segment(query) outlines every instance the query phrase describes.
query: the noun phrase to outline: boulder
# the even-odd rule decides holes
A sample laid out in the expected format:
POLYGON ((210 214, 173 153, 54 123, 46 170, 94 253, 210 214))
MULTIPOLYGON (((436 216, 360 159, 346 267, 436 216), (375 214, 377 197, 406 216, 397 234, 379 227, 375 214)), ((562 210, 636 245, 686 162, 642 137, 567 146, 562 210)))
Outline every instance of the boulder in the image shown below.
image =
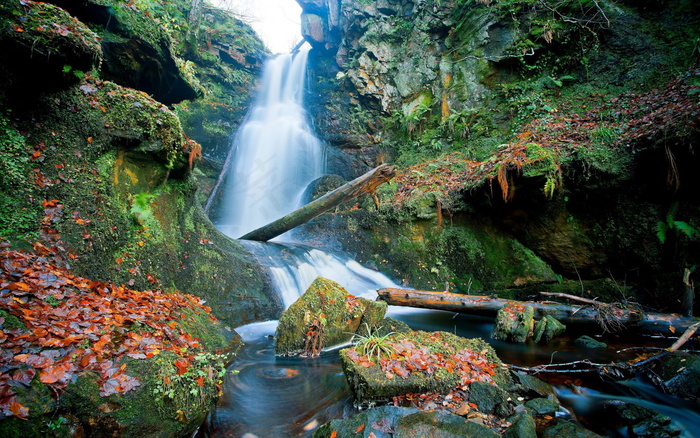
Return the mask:
POLYGON ((524 343, 532 333, 534 322, 534 311, 532 307, 521 305, 509 305, 498 311, 495 324, 492 333, 492 338, 519 343, 524 343))
POLYGON ((523 411, 517 413, 508 419, 511 424, 503 434, 503 438, 535 438, 537 437, 535 421, 527 411, 523 411))
POLYGON ((569 421, 563 420, 556 420, 554 425, 547 428, 540 435, 541 438, 603 438, 599 435, 586 429, 579 425, 569 421))
POLYGON ((691 354, 680 352, 675 352, 668 355, 662 359, 660 374, 665 381, 665 385, 670 393, 678 397, 693 399, 697 399, 700 395, 700 358, 691 354))
POLYGON ((340 285, 327 279, 318 276, 303 295, 286 310, 281 315, 276 333, 276 341, 275 348, 276 354, 284 355, 302 353, 305 348, 305 341, 308 337, 311 325, 315 327, 323 347, 327 347, 348 342, 363 324, 372 327, 379 323, 383 318, 387 306, 385 302, 373 301, 352 296, 340 285))
POLYGON ((412 408, 385 406, 364 411, 349 419, 343 420, 334 420, 322 426, 314 433, 313 438, 353 438, 362 437, 389 438, 406 438, 423 437, 446 438, 472 437, 477 438, 495 438, 499 435, 484 426, 467 420, 463 417, 443 411, 422 411, 412 408))
POLYGON ((63 9, 47 3, 28 1, 24 2, 12 1, 0 7, 0 45, 4 48, 0 54, 0 71, 4 76, 2 87, 13 93, 30 94, 45 91, 54 91, 78 82, 83 74, 91 70, 100 62, 103 55, 98 35, 81 22, 74 18, 63 9))
POLYGON ((383 354, 375 355, 364 354, 357 346, 347 349, 341 350, 341 359, 344 373, 353 392, 357 404, 379 403, 389 401, 394 397, 410 393, 446 393, 456 388, 468 388, 471 382, 480 381, 507 387, 511 378, 491 347, 480 339, 465 339, 446 332, 431 333, 419 331, 391 335, 384 339, 374 340, 394 352, 390 358, 383 354))
POLYGON ((550 315, 547 315, 539 321, 535 326, 533 335, 534 341, 538 343, 543 342, 549 342, 554 337, 565 332, 566 326, 550 315))
POLYGON ((53 0, 52 2, 64 8, 83 22, 92 25, 99 34, 105 61, 102 65, 101 76, 124 86, 141 90, 151 95, 157 100, 165 104, 171 104, 198 97, 202 91, 184 74, 184 62, 176 57, 171 48, 171 40, 162 27, 142 10, 134 6, 116 7, 104 0, 89 0, 85 2, 78 2, 67 0, 53 0))
POLYGON ((597 340, 587 335, 582 335, 573 342, 580 347, 593 349, 600 348, 606 348, 609 346, 605 343, 597 340))

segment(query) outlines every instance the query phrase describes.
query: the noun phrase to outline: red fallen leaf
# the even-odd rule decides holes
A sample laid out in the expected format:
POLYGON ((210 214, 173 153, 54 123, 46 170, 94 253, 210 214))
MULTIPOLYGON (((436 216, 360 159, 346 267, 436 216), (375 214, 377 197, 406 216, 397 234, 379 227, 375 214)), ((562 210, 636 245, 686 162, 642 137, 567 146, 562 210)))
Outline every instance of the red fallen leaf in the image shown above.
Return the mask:
POLYGON ((203 387, 204 385, 204 380, 201 376, 200 378, 196 379, 196 381, 200 387, 203 387))
POLYGON ((176 374, 179 375, 185 374, 187 372, 188 366, 191 364, 185 359, 179 359, 173 364, 175 365, 177 369, 176 374))
POLYGON ((354 431, 354 433, 359 433, 365 428, 365 424, 362 424, 358 426, 354 431))
POLYGON ((36 370, 33 368, 29 368, 22 370, 17 370, 12 373, 12 379, 17 382, 21 383, 27 387, 30 385, 31 381, 36 375, 36 370))
POLYGON ((14 416, 25 420, 29 413, 29 409, 25 407, 15 400, 10 406, 10 410, 14 416))
POLYGON ((335 430, 334 429, 331 433, 329 438, 337 438, 338 432, 335 430))
POLYGON ((65 369, 61 366, 54 366, 52 367, 48 367, 40 371, 40 378, 41 382, 47 384, 51 384, 63 381, 66 377, 65 369))

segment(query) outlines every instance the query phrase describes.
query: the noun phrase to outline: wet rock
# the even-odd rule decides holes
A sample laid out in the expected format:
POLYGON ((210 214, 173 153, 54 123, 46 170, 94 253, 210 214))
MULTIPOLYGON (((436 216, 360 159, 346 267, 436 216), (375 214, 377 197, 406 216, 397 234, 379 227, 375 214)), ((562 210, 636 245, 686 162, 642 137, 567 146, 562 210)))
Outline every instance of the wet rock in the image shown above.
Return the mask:
POLYGON ((530 335, 533 329, 534 321, 534 311, 532 307, 520 305, 509 305, 498 311, 495 324, 492 333, 492 338, 519 343, 524 343, 530 335))
POLYGON ((534 341, 538 343, 543 342, 549 342, 554 337, 565 332, 566 326, 550 315, 547 315, 536 324, 533 335, 534 341))
POLYGON ((533 438, 537 437, 536 430, 536 425, 534 420, 528 412, 524 411, 516 414, 509 418, 509 422, 513 424, 501 435, 505 438, 533 438))
POLYGON ((644 437, 667 438, 679 436, 682 431, 673 425, 671 418, 658 412, 648 408, 630 403, 615 403, 610 406, 614 412, 613 414, 619 417, 627 427, 628 434, 632 437, 644 437))
POLYGON ((515 384, 515 390, 520 393, 526 396, 531 396, 536 395, 540 397, 545 397, 549 399, 556 400, 555 390, 552 386, 538 378, 521 372, 513 373, 515 384))
POLYGON ((403 371, 401 367, 396 368, 392 367, 390 371, 383 370, 376 359, 360 356, 355 348, 341 350, 341 360, 346 378, 353 392, 357 404, 369 404, 390 401, 392 397, 410 393, 446 393, 459 385, 462 380, 455 366, 457 354, 466 355, 474 355, 474 361, 480 363, 482 368, 475 364, 474 370, 479 379, 489 380, 490 373, 495 373, 492 378, 494 383, 507 388, 511 383, 510 377, 491 347, 480 339, 465 339, 446 332, 429 333, 420 331, 392 335, 384 344, 392 344, 391 348, 401 347, 405 341, 412 344, 410 355, 418 354, 422 365, 414 370, 401 375, 403 371), (446 366, 448 360, 451 366, 446 366), (483 371, 488 368, 493 371, 483 371))
POLYGON ((575 344, 581 347, 594 349, 597 348, 606 348, 609 346, 605 343, 597 340, 587 335, 583 335, 575 340, 575 344))
POLYGON ((329 174, 320 177, 310 183, 307 187, 302 195, 302 202, 307 203, 312 201, 343 185, 347 181, 339 175, 329 174))
POLYGON ((666 388, 675 396, 686 398, 697 399, 700 395, 700 359, 696 356, 686 353, 673 352, 662 359, 661 370, 662 376, 665 381, 666 388))
POLYGON ((553 416, 559 408, 559 404, 549 399, 545 398, 536 398, 526 402, 525 407, 534 415, 544 415, 553 416))
POLYGON ((488 414, 495 414, 501 417, 506 417, 513 413, 513 404, 510 395, 504 389, 492 384, 481 382, 474 382, 469 386, 470 394, 469 398, 470 402, 476 404, 480 412, 488 414))
POLYGON ((314 433, 313 438, 352 438, 373 436, 377 438, 408 438, 423 437, 446 438, 471 437, 478 438, 495 438, 499 435, 484 426, 471 422, 464 418, 444 411, 421 411, 417 409, 386 406, 370 409, 362 412, 347 420, 334 420, 322 426, 314 433))
POLYGON ((601 438, 601 436, 574 423, 564 420, 556 420, 556 424, 545 429, 540 436, 542 438, 601 438))
POLYGON ((373 327, 383 319, 387 306, 385 302, 371 301, 350 295, 343 287, 332 281, 318 276, 304 294, 286 310, 282 313, 276 333, 276 341, 275 348, 276 354, 299 354, 305 349, 305 340, 312 325, 319 326, 321 346, 328 347, 349 341, 363 324, 373 327))

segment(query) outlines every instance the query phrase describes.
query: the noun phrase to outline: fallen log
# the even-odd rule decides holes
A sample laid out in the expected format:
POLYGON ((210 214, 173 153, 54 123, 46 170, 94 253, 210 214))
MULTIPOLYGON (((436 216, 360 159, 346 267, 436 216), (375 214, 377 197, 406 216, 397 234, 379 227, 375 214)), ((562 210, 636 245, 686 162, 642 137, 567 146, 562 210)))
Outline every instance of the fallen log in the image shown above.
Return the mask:
MULTIPOLYGON (((392 305, 451 311, 460 313, 495 317, 498 311, 506 305, 523 305, 532 307, 536 318, 541 318, 548 314, 564 324, 589 324, 600 323, 600 306, 581 306, 550 302, 517 301, 483 296, 457 294, 455 293, 386 288, 377 291, 380 299, 392 305)), ((611 316, 627 330, 637 331, 649 334, 658 334, 666 336, 680 335, 699 320, 672 314, 648 313, 606 305, 606 312, 611 316)))
POLYGON ((368 193, 374 196, 374 192, 379 185, 392 179, 395 174, 395 167, 383 164, 374 169, 315 200, 279 219, 244 235, 239 239, 258 241, 266 241, 278 236, 332 209, 340 204, 363 194, 368 193))

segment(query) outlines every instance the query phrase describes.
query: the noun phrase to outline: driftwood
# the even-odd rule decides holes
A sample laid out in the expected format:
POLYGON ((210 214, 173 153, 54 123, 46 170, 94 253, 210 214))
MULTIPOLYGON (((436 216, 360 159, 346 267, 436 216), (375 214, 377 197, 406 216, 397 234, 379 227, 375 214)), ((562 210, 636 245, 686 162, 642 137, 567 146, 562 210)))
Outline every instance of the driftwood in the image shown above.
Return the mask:
POLYGON ((332 209, 344 202, 366 193, 372 194, 377 203, 374 192, 379 185, 392 179, 395 174, 395 167, 384 164, 311 202, 289 214, 271 223, 250 232, 239 238, 245 240, 266 241, 278 236, 332 209))
MULTIPOLYGON (((594 305, 570 305, 552 302, 527 302, 471 295, 467 295, 445 292, 422 291, 391 288, 377 290, 379 298, 391 305, 405 306, 450 311, 474 315, 495 316, 500 309, 507 305, 524 305, 533 307, 535 318, 541 318, 546 315, 550 315, 565 324, 591 324, 600 322, 600 306, 594 305)), ((659 334, 667 336, 679 335, 699 321, 696 319, 670 314, 648 313, 606 305, 607 318, 614 317, 618 325, 623 325, 626 330, 638 331, 649 334, 659 334)))

